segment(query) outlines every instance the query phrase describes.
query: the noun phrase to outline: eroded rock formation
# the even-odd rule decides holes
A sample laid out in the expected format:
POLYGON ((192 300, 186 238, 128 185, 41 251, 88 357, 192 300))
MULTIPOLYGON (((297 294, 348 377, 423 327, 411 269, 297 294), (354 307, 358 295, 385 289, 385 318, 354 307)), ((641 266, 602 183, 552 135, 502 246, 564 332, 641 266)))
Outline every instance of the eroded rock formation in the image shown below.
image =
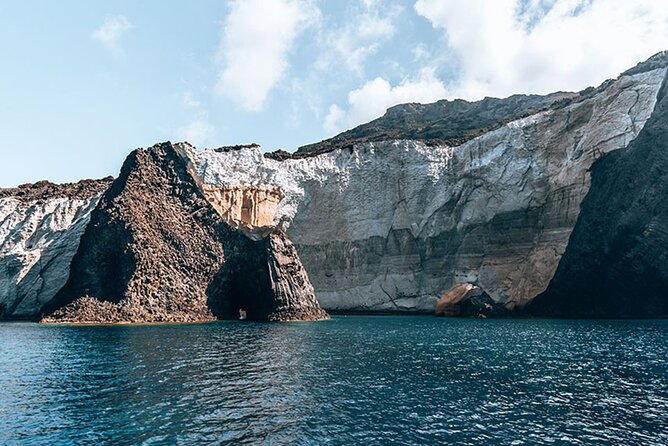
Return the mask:
POLYGON ((244 311, 248 319, 263 320, 320 319, 327 317, 316 301, 306 275, 293 248, 289 261, 281 258, 291 246, 284 234, 276 228, 269 236, 256 240, 225 223, 201 191, 188 171, 187 164, 170 143, 165 143, 146 150, 138 149, 127 158, 119 176, 104 194, 93 213, 72 263, 70 277, 61 291, 43 309, 49 322, 189 322, 236 318, 244 311))
POLYGON ((279 203, 283 197, 281 190, 275 187, 231 185, 224 185, 217 187, 205 186, 201 187, 208 199, 226 223, 236 227, 243 227, 249 230, 273 226, 275 216, 279 203))
POLYGON ((667 53, 662 53, 596 88, 574 93, 489 99, 477 102, 445 101, 427 105, 410 104, 394 107, 379 119, 294 153, 263 154, 255 144, 199 151, 186 144, 165 144, 133 153, 92 214, 99 197, 85 183, 62 197, 53 197, 54 185, 43 183, 0 192, 0 232, 4 270, 0 269, 0 311, 3 317, 28 317, 47 309, 54 320, 121 321, 184 321, 245 316, 252 319, 317 319, 325 316, 313 296, 313 288, 323 308, 339 311, 404 311, 432 313, 439 298, 454 286, 468 282, 485 291, 494 304, 521 311, 540 294, 528 311, 552 315, 666 315, 665 227, 665 145, 667 53))
POLYGON ((490 317, 507 316, 511 313, 506 307, 493 301, 491 297, 483 290, 479 287, 470 283, 462 283, 454 286, 443 294, 438 301, 436 305, 435 312, 435 316, 474 317, 490 317))
POLYGON ((84 180, 77 183, 58 185, 44 181, 20 186, 14 189, 0 189, 0 319, 34 319, 39 313, 39 309, 50 301, 67 280, 69 273, 69 265, 78 248, 81 237, 100 196, 110 183, 111 177, 100 180, 84 180))
POLYGON ((331 141, 293 157, 266 157, 256 148, 224 153, 187 150, 197 177, 209 188, 230 185, 260 185, 265 188, 279 188, 285 196, 275 212, 274 224, 285 228, 307 270, 321 305, 327 309, 341 311, 432 311, 440 295, 458 283, 469 282, 479 285, 495 300, 511 308, 521 308, 546 289, 555 272, 580 212, 580 204, 590 189, 590 167, 598 159, 627 146, 639 135, 654 109, 668 64, 660 55, 602 85, 576 94, 560 94, 543 98, 517 97, 504 101, 488 100, 477 103, 438 103, 432 106, 410 105, 394 109, 370 127, 365 125, 331 141), (362 142, 364 137, 385 139, 390 133, 396 137, 415 135, 419 140, 384 140, 380 142, 362 142), (354 145, 340 148, 338 142, 345 139, 354 145), (441 108, 449 119, 437 120, 441 108), (429 138, 418 129, 430 127, 429 138))

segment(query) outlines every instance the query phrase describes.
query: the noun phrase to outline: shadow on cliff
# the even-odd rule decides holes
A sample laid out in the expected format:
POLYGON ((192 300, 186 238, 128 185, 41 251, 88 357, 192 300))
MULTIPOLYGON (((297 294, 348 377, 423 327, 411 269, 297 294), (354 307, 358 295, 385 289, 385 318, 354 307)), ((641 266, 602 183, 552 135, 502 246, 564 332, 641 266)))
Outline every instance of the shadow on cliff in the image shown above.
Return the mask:
POLYGON ((214 277, 206 289, 207 305, 217 319, 243 319, 260 321, 267 320, 273 309, 273 300, 271 296, 271 286, 265 252, 266 248, 264 241, 254 241, 249 239, 242 251, 228 242, 224 248, 228 256, 223 266, 214 277))
POLYGON ((547 290, 536 298, 528 308, 529 313, 536 315, 578 317, 668 317, 668 75, 659 93, 655 111, 636 139, 625 149, 612 152, 599 159, 592 167, 592 185, 582 204, 581 212, 557 271, 547 290))
POLYGON ((119 176, 104 193, 95 209, 92 211, 90 220, 84 231, 76 253, 71 262, 68 280, 55 297, 42 307, 41 314, 48 315, 70 303, 80 296, 94 296, 99 300, 118 303, 124 296, 137 265, 133 251, 129 247, 132 240, 132 234, 123 221, 117 219, 111 209, 114 199, 123 192, 125 185, 124 178, 127 178, 136 162, 136 153, 132 152, 124 163, 119 176))

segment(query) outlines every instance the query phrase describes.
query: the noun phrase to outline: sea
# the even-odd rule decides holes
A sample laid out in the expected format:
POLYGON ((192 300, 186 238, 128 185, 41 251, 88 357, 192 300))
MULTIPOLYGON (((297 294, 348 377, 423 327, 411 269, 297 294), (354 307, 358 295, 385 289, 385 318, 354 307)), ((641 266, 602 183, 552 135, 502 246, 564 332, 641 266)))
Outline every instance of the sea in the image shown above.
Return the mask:
POLYGON ((0 323, 0 445, 333 445, 668 445, 668 320, 451 319, 426 316, 336 316, 324 322, 264 323, 225 321, 204 324, 79 326, 24 323, 0 323))

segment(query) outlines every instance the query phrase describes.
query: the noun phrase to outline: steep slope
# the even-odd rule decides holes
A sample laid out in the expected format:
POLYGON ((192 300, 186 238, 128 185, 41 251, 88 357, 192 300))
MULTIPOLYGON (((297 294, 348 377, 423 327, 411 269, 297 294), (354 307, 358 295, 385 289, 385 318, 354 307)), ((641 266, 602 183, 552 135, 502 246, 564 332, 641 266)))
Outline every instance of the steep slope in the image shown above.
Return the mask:
POLYGON ((606 155, 592 166, 592 186, 582 205, 582 209, 565 253, 547 290, 533 301, 529 309, 532 314, 555 316, 580 317, 668 317, 668 84, 664 83, 655 111, 637 138, 624 150, 606 155))
POLYGON ((188 322, 235 318, 244 312, 248 319, 263 320, 319 319, 327 317, 318 305, 296 254, 289 261, 279 257, 291 244, 280 230, 271 230, 268 236, 251 238, 242 232, 227 225, 205 197, 188 171, 186 164, 173 146, 166 142, 146 150, 138 149, 128 157, 118 177, 104 195, 93 212, 73 261, 69 280, 57 296, 44 307, 48 322, 188 322))
MULTIPOLYGON (((274 223, 285 228, 306 268, 321 305, 330 310, 359 311, 432 311, 439 296, 458 283, 475 283, 497 302, 519 309, 545 290, 556 270, 579 214, 581 202, 590 188, 590 166, 605 154, 624 148, 638 136, 653 110, 668 66, 664 56, 659 55, 599 87, 553 101, 554 97, 543 98, 549 109, 501 125, 459 145, 435 144, 429 140, 395 140, 355 144, 352 149, 336 149, 304 157, 267 158, 256 148, 225 151, 186 151, 198 178, 206 188, 260 187, 269 190, 279 189, 284 196, 274 212, 274 223)), ((512 119, 515 99, 511 98, 504 116, 512 119)), ((415 119, 410 112, 404 120, 420 121, 421 111, 415 119)))
POLYGON ((44 181, 33 184, 26 184, 13 189, 0 189, 0 319, 18 319, 35 318, 43 304, 52 299, 68 278, 70 262, 78 247, 81 236, 89 220, 90 214, 102 193, 111 182, 111 177, 100 180, 84 180, 77 183, 58 185, 44 181))

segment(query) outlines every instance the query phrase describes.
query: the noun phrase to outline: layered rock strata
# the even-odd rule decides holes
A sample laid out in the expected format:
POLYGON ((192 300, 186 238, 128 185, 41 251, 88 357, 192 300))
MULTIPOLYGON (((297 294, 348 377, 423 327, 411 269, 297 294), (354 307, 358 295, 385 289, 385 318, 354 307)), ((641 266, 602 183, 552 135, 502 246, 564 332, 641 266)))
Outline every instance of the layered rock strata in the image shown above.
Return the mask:
MULTIPOLYGON (((396 140, 354 144, 353 149, 331 147, 297 157, 266 158, 257 147, 226 152, 185 150, 194 173, 206 188, 258 187, 280 190, 284 195, 275 212, 274 224, 285 229, 304 263, 321 305, 331 311, 432 311, 440 295, 458 283, 471 282, 483 288, 494 301, 519 310, 546 289, 555 272, 580 213, 580 205, 590 188, 590 169, 596 160, 628 146, 640 133, 653 112, 668 64, 661 54, 597 88, 577 94, 563 94, 539 101, 516 100, 500 114, 483 115, 479 125, 470 124, 471 129, 492 128, 485 133, 454 146, 433 142, 460 140, 436 137, 429 140, 396 140), (489 126, 490 115, 503 118, 500 126, 489 126)), ((391 111, 394 122, 423 122, 410 116, 412 106, 391 111), (407 116, 400 119, 395 115, 404 109, 407 116)), ((490 100, 466 107, 471 110, 487 110, 490 100)), ((454 123, 445 127, 460 131, 465 126, 454 123)), ((463 113, 463 121, 474 119, 470 114, 463 113)))
POLYGON ((286 236, 278 229, 271 230, 268 236, 256 240, 225 223, 212 204, 206 198, 188 171, 187 165, 171 144, 165 143, 146 150, 138 149, 127 158, 119 176, 105 193, 92 213, 77 252, 72 261, 69 281, 43 309, 46 322, 98 323, 103 322, 188 322, 238 318, 243 313, 247 319, 262 320, 324 319, 326 315, 318 305, 300 261, 286 236))
POLYGON ((236 227, 242 227, 250 231, 258 228, 271 227, 274 223, 274 217, 283 195, 280 189, 276 188, 256 186, 227 186, 213 187, 204 185, 202 189, 206 196, 225 222, 236 227))
POLYGON ((200 152, 187 144, 165 144, 131 154, 120 175, 98 204, 100 190, 85 182, 59 197, 49 182, 0 192, 0 315, 27 319, 48 310, 53 320, 182 321, 237 317, 242 313, 251 319, 322 318, 308 280, 323 308, 339 311, 403 311, 432 313, 440 296, 456 285, 469 283, 484 290, 494 303, 522 311, 539 294, 529 313, 574 316, 666 315, 664 182, 665 97, 668 53, 661 53, 603 85, 576 93, 489 99, 477 102, 445 101, 427 105, 407 104, 389 109, 385 116, 329 140, 290 153, 263 154, 257 145, 229 146, 200 152))

